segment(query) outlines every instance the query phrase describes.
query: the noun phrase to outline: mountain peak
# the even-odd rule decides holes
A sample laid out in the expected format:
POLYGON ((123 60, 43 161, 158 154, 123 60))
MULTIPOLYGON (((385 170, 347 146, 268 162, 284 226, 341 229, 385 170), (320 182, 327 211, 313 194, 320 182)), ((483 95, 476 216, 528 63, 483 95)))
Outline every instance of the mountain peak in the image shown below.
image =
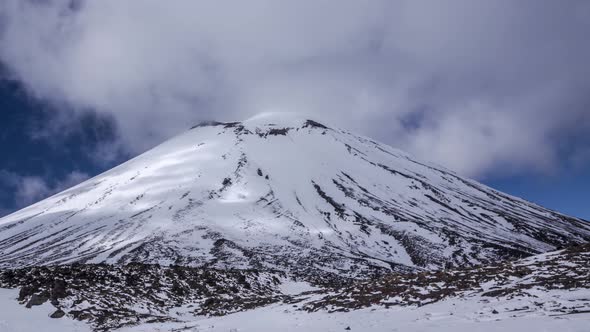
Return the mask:
POLYGON ((288 112, 263 112, 265 113, 260 113, 242 122, 246 126, 253 126, 257 127, 264 126, 271 126, 284 127, 297 128, 305 125, 308 121, 312 121, 317 123, 321 123, 320 122, 310 117, 300 113, 288 112))
POLYGON ((309 127, 325 129, 329 129, 329 127, 323 124, 318 120, 314 118, 300 113, 290 112, 266 112, 258 114, 243 121, 233 122, 204 121, 192 127, 191 129, 202 127, 213 126, 235 127, 239 126, 252 132, 257 132, 260 130, 267 130, 296 129, 309 127))
POLYGON ((45 264, 63 264, 75 262, 104 263, 125 263, 134 262, 241 268, 271 268, 307 272, 335 273, 345 276, 368 276, 367 272, 387 270, 415 271, 426 268, 473 265, 505 258, 516 258, 590 240, 590 225, 499 192, 431 164, 419 161, 388 146, 343 130, 333 129, 300 114, 280 113, 262 113, 242 122, 202 124, 113 169, 81 184, 0 220, 0 268, 45 264))

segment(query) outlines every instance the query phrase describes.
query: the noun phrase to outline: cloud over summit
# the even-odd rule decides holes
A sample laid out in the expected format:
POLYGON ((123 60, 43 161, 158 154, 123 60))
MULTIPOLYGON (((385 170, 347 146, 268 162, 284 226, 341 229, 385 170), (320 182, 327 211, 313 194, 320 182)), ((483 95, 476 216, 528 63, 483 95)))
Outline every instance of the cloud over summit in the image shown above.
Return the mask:
POLYGON ((33 96, 85 111, 89 109, 114 116, 123 142, 131 151, 140 151, 204 119, 239 120, 264 111, 291 111, 316 114, 330 122, 381 140, 426 159, 433 160, 465 174, 478 177, 500 172, 551 171, 562 166, 560 160, 587 160, 576 155, 589 149, 580 139, 574 149, 563 151, 561 142, 590 129, 590 64, 590 47, 586 40, 590 30, 590 4, 585 1, 487 1, 457 0, 449 1, 255 0, 246 2, 224 1, 135 1, 5 0, 0 5, 0 60, 16 78, 24 83, 33 96))

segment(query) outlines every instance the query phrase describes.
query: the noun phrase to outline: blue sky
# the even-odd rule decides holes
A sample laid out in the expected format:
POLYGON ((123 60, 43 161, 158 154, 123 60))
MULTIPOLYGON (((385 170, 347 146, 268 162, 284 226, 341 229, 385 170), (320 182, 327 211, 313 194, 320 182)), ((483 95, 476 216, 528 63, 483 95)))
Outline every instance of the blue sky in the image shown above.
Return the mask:
POLYGON ((590 188, 590 170, 581 170, 571 172, 571 173, 547 176, 530 176, 524 175, 493 180, 483 181, 488 185, 500 190, 528 200, 557 211, 567 214, 585 219, 590 221, 589 187, 590 188))
POLYGON ((4 156, 0 160, 0 215, 25 206, 87 178, 103 171, 124 160, 126 156, 122 155, 116 160, 109 160, 105 163, 95 159, 90 153, 100 144, 110 142, 113 137, 112 130, 104 128, 104 124, 91 114, 78 120, 79 131, 56 131, 48 128, 48 124, 52 123, 54 110, 40 101, 30 98, 18 83, 0 80, 0 155, 4 156))
POLYGON ((590 1, 557 2, 552 0, 492 1, 455 0, 441 1, 254 0, 229 6, 215 1, 5 0, 0 2, 0 148, 0 214, 32 202, 104 170, 204 120, 239 121, 262 112, 299 112, 405 150, 420 159, 435 162, 496 188, 566 213, 589 219, 587 185, 590 181, 590 19, 590 1))

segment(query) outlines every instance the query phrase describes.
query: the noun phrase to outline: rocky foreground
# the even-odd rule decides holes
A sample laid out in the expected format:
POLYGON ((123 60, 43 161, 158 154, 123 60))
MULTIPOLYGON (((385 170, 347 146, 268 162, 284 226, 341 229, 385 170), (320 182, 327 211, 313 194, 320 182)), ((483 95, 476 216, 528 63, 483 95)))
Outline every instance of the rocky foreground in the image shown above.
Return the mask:
POLYGON ((206 268, 136 264, 123 265, 89 264, 35 267, 1 271, 0 276, 0 288, 19 288, 18 302, 34 311, 36 306, 49 303, 56 308, 51 317, 57 319, 70 318, 87 322, 95 331, 106 331, 143 324, 182 323, 200 316, 223 316, 238 312, 244 312, 271 305, 282 304, 297 312, 353 312, 367 308, 426 307, 445 300, 467 299, 486 304, 492 301, 503 301, 504 306, 490 309, 489 315, 511 315, 542 311, 544 314, 564 316, 590 312, 590 296, 564 296, 564 294, 590 294, 590 243, 519 260, 471 268, 430 271, 412 274, 392 273, 368 280, 300 278, 296 283, 284 272, 253 270, 221 270, 206 268), (298 290, 288 286, 294 284, 308 284, 298 290))

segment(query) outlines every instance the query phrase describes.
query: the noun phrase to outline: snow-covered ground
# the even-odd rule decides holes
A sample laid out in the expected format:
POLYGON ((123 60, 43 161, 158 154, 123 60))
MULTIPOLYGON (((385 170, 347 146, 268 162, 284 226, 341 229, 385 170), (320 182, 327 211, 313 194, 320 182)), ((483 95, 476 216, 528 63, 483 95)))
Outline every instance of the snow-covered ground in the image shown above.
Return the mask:
POLYGON ((442 302, 419 308, 381 308, 360 310, 346 313, 311 313, 297 312, 291 307, 283 305, 272 306, 222 317, 206 318, 182 323, 148 324, 119 330, 123 332, 186 331, 194 332, 260 332, 269 331, 292 332, 334 332, 349 331, 380 332, 490 332, 494 331, 515 332, 533 331, 538 332, 588 332, 590 328, 590 314, 582 314, 559 317, 548 316, 543 313, 517 314, 515 318, 510 314, 492 314, 490 307, 502 306, 502 303, 490 303, 489 307, 469 301, 455 301, 442 302))
POLYGON ((66 317, 59 319, 53 319, 49 317, 57 308, 48 303, 28 309, 24 306, 19 304, 17 300, 19 291, 16 289, 0 289, 0 332, 91 332, 90 328, 85 322, 76 321, 66 317))
POLYGON ((515 332, 529 331, 542 332, 590 332, 590 311, 583 311, 573 314, 561 314, 558 309, 583 303, 590 304, 590 289, 579 289, 574 291, 566 290, 555 290, 548 292, 539 292, 532 297, 495 298, 476 296, 449 299, 423 306, 396 306, 385 308, 381 306, 346 312, 334 312, 330 313, 323 311, 310 313, 298 310, 296 305, 278 304, 220 317, 206 317, 190 319, 180 323, 145 324, 121 329, 121 332, 179 331, 202 332, 253 332, 270 331, 293 332, 320 332, 353 331, 378 332, 490 332, 494 331, 515 332))
MULTIPOLYGON (((494 331, 515 332, 529 331, 542 332, 588 332, 590 328, 590 313, 573 314, 560 316, 543 310, 529 310, 524 307, 534 308, 534 300, 484 300, 480 298, 447 300, 421 307, 394 307, 387 309, 379 307, 348 312, 334 313, 318 312, 310 313, 299 311, 291 305, 279 304, 220 317, 198 317, 178 323, 155 323, 123 328, 117 331, 124 332, 185 331, 192 332, 259 332, 270 331, 293 332, 315 332, 348 331, 381 332, 442 332, 446 331, 459 332, 490 332, 494 331)), ((90 328, 82 322, 75 321, 69 318, 53 319, 48 317, 55 309, 49 303, 29 310, 15 301, 19 291, 0 289, 0 332, 90 332, 90 328)), ((569 297, 586 297, 590 302, 590 291, 577 291, 575 295, 570 292, 569 297)), ((554 294, 568 302, 568 293, 554 294)))
MULTIPOLYGON (((97 328, 123 332, 177 331, 262 332, 266 331, 297 332, 332 331, 403 332, 484 332, 499 331, 512 332, 531 331, 588 332, 590 324, 590 245, 584 245, 521 260, 476 268, 426 272, 417 274, 386 276, 382 279, 359 281, 351 287, 323 289, 302 281, 294 281, 284 277, 275 278, 252 272, 243 280, 249 280, 247 289, 237 289, 234 298, 226 294, 202 295, 196 298, 185 292, 179 297, 160 289, 167 307, 161 304, 155 308, 148 300, 154 290, 141 293, 149 283, 134 276, 130 268, 102 266, 95 272, 76 266, 82 272, 77 274, 64 267, 53 267, 72 277, 66 294, 72 294, 59 300, 58 307, 69 313, 61 319, 48 318, 57 309, 48 303, 28 309, 24 305, 31 298, 26 296, 20 305, 16 299, 19 292, 15 289, 0 289, 0 331, 36 331, 90 331, 90 324, 97 328), (128 292, 121 290, 112 295, 99 284, 82 288, 84 278, 96 280, 99 275, 112 290, 117 284, 124 285, 128 292), (200 310, 215 303, 225 297, 237 305, 236 310, 200 310), (271 294, 273 284, 283 296, 259 306, 246 304, 271 294), (84 323, 71 320, 78 313, 87 308, 84 323), (128 318, 112 318, 115 311, 128 313, 128 318), (267 283, 256 284, 254 276, 267 283), (136 280, 135 284, 129 284, 128 280, 136 280), (113 278, 113 273, 122 277, 113 278)), ((55 289, 53 280, 58 273, 50 273, 51 269, 35 267, 2 277, 22 286, 38 284, 43 280, 55 289)), ((217 278, 203 278, 211 272, 201 273, 202 278, 188 278, 194 282, 216 285, 228 290, 235 281, 222 270, 217 278)), ((171 270, 158 269, 161 287, 172 283, 178 290, 192 271, 186 270, 172 280, 171 270)), ((154 274, 151 270, 137 269, 139 275, 154 274)), ((35 293, 48 292, 37 289, 35 293)))
MULTIPOLYGON (((442 332, 446 331, 459 332, 490 332, 494 331, 515 332, 529 331, 542 332, 588 332, 590 328, 590 313, 583 313, 560 316, 543 310, 528 310, 524 307, 534 308, 534 300, 492 300, 482 302, 480 298, 471 299, 452 299, 421 307, 394 307, 387 309, 379 307, 341 313, 332 313, 320 312, 310 313, 299 311, 291 305, 279 304, 220 317, 198 317, 179 323, 166 323, 146 324, 117 330, 121 332, 185 331, 192 332, 259 332, 270 331, 293 332, 316 332, 347 331, 382 332, 442 332)), ((91 329, 84 324, 66 317, 59 319, 52 319, 47 316, 55 309, 49 304, 31 309, 26 308, 15 301, 18 292, 14 290, 0 290, 0 332, 61 332, 76 331, 85 332, 91 329)), ((590 302, 590 292, 576 292, 575 297, 587 297, 590 302)), ((568 302, 566 293, 562 294, 554 293, 568 302)))

